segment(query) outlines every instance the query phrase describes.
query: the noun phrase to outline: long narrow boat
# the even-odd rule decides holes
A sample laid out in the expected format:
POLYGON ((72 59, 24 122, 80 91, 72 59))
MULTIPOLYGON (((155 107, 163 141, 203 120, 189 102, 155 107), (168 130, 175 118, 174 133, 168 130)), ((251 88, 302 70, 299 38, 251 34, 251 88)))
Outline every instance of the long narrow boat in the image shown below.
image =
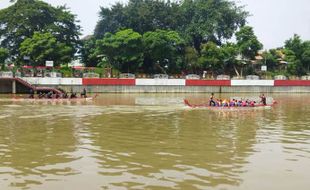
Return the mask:
POLYGON ((91 97, 81 98, 54 98, 50 99, 46 98, 23 98, 13 97, 13 98, 9 100, 11 100, 15 102, 60 102, 58 103, 67 102, 88 102, 93 100, 99 95, 95 94, 95 95, 91 97))
POLYGON ((238 109, 251 108, 264 107, 269 108, 273 106, 278 103, 275 101, 274 100, 272 104, 262 105, 264 104, 256 104, 253 106, 233 106, 235 107, 227 106, 224 107, 220 106, 210 106, 210 105, 205 103, 203 104, 192 104, 186 99, 184 99, 184 104, 192 108, 202 108, 219 109, 238 109))

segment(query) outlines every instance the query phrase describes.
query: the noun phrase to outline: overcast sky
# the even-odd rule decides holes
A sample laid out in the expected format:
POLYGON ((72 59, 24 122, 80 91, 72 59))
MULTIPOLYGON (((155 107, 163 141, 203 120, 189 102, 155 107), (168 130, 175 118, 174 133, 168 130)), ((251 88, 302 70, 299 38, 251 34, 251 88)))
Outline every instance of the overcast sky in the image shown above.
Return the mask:
MULTIPOLYGON (((310 40, 310 0, 235 0, 240 5, 246 5, 245 9, 250 12, 252 16, 248 18, 248 24, 254 27, 254 30, 260 41, 264 44, 264 48, 267 49, 283 46, 284 41, 292 37, 294 33, 299 34, 305 40, 310 40)), ((77 17, 83 29, 83 36, 87 35, 92 33, 98 20, 99 6, 110 6, 116 2, 126 2, 126 0, 43 0, 53 5, 62 5, 66 4, 77 17)), ((9 0, 0 0, 0 8, 4 8, 10 6, 9 0)))

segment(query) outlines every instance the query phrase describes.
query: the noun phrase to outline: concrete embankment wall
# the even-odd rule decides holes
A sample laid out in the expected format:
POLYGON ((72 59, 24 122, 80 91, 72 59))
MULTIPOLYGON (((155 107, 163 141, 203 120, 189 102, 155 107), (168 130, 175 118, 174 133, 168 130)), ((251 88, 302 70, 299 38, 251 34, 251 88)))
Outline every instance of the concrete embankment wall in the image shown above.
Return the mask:
MULTIPOLYGON (((86 88, 88 92, 93 93, 208 93, 212 92, 217 93, 259 93, 263 92, 268 93, 310 93, 310 80, 197 80, 175 79, 105 79, 101 78, 99 79, 93 78, 89 79, 75 78, 25 78, 23 80, 35 86, 58 87, 62 88, 68 91, 81 92, 83 88, 86 88)), ((12 83, 15 80, 0 80, 0 93, 12 93, 13 86, 12 83)), ((23 84, 16 82, 16 93, 26 93, 30 91, 23 84)))
POLYGON ((207 93, 211 92, 218 93, 250 93, 254 92, 261 93, 259 92, 272 93, 310 93, 310 80, 198 80, 176 79, 118 79, 90 78, 86 79, 78 78, 22 78, 31 84, 38 86, 48 86, 59 87, 69 91, 80 92, 85 87, 88 92, 97 93, 207 93))
POLYGON ((276 93, 310 93, 310 87, 297 86, 293 87, 253 87, 249 86, 249 87, 245 86, 239 87, 236 86, 232 87, 227 87, 205 86, 197 86, 193 87, 185 86, 56 86, 66 90, 70 92, 72 88, 73 92, 81 92, 84 87, 86 88, 88 92, 93 93, 212 93, 210 92, 219 93, 276 93))

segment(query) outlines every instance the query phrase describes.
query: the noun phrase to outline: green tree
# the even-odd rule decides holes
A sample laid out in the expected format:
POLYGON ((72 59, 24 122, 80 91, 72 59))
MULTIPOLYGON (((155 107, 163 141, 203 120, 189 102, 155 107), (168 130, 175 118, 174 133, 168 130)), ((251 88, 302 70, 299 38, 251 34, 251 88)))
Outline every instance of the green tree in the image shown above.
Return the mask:
POLYGON ((302 54, 303 54, 304 46, 304 45, 299 35, 295 34, 294 35, 294 36, 288 40, 285 41, 285 45, 284 48, 287 49, 288 49, 294 52, 294 53, 297 58, 301 58, 302 54))
POLYGON ((110 8, 106 8, 102 7, 99 15, 100 17, 95 29, 95 34, 96 38, 102 38, 106 32, 114 33, 118 31, 126 28, 130 28, 139 33, 142 34, 149 31, 154 31, 157 29, 171 30, 175 30, 179 24, 181 20, 179 12, 179 4, 174 2, 167 1, 147 0, 129 0, 128 4, 125 5, 120 3, 117 3, 110 8))
POLYGON ((288 68, 290 68, 289 71, 290 74, 299 75, 299 76, 305 74, 307 74, 306 73, 308 69, 308 55, 310 54, 309 50, 310 52, 309 42, 303 42, 298 34, 294 34, 294 36, 285 42, 285 44, 284 48, 286 49, 286 53, 285 55, 291 58, 293 53, 294 57, 294 59, 292 59, 288 60, 289 66, 288 68))
POLYGON ((184 42, 178 33, 174 31, 161 30, 157 30, 153 32, 148 32, 143 35, 143 45, 145 49, 144 55, 145 57, 144 66, 144 70, 148 72, 164 72, 168 71, 170 73, 175 73, 179 71, 182 61, 181 52, 183 48, 184 42))
POLYGON ((265 62, 268 69, 268 71, 269 71, 273 72, 277 70, 278 66, 278 61, 279 63, 278 59, 280 59, 279 55, 278 54, 278 50, 276 49, 271 49, 268 51, 264 51, 262 55, 264 59, 263 60, 263 64, 265 64, 265 62))
POLYGON ((308 74, 310 74, 310 41, 305 41, 304 44, 304 50, 301 58, 302 60, 302 64, 308 74))
POLYGON ((205 69, 210 70, 214 73, 220 73, 223 71, 224 67, 224 55, 222 49, 214 43, 213 42, 209 42, 205 44, 202 44, 201 51, 201 57, 199 58, 199 62, 203 67, 205 69))
POLYGON ((200 74, 200 73, 202 69, 203 68, 201 64, 198 63, 199 54, 198 53, 195 48, 194 48, 190 46, 186 46, 184 52, 185 66, 183 68, 191 73, 193 73, 200 74))
POLYGON ((0 64, 4 64, 6 59, 9 57, 9 53, 7 49, 3 48, 0 48, 0 64))
POLYGON ((244 11, 242 7, 237 6, 233 1, 221 0, 184 0, 180 6, 183 17, 184 18, 179 30, 186 38, 196 49, 196 50, 200 51, 201 44, 206 42, 211 41, 219 45, 223 43, 223 40, 231 38, 237 29, 245 24, 248 13, 244 11))
POLYGON ((240 52, 243 57, 249 60, 254 59, 257 54, 258 51, 263 48, 263 46, 259 41, 254 33, 253 28, 249 26, 243 26, 245 27, 241 27, 239 31, 237 32, 236 33, 237 46, 240 52))
POLYGON ((128 4, 117 3, 110 8, 101 8, 99 21, 96 26, 95 33, 96 38, 101 38, 107 32, 114 33, 125 28, 132 28, 133 30, 143 34, 150 31, 155 31, 156 29, 177 31, 189 44, 194 46, 199 53, 200 51, 201 44, 210 41, 212 41, 219 45, 225 40, 231 38, 237 29, 245 24, 248 13, 238 6, 233 1, 223 0, 187 0, 174 2, 172 1, 145 0, 129 0, 128 4))
POLYGON ((223 44, 221 48, 223 53, 224 63, 224 69, 226 73, 235 73, 238 77, 240 75, 238 69, 243 67, 243 63, 240 61, 239 61, 236 59, 238 54, 238 49, 236 45, 237 44, 231 43, 225 43, 227 44, 223 44))
POLYGON ((128 29, 119 31, 115 34, 110 33, 106 33, 103 39, 97 41, 97 55, 102 55, 106 56, 108 60, 112 65, 115 68, 122 72, 136 72, 138 68, 142 65, 143 61, 143 56, 142 37, 139 33, 135 32, 131 29, 128 29))
POLYGON ((92 35, 91 37, 84 39, 81 40, 81 48, 80 50, 82 62, 88 67, 94 67, 98 66, 99 63, 103 57, 103 55, 98 54, 96 50, 96 41, 97 41, 92 35))
POLYGON ((117 3, 110 8, 101 7, 101 9, 99 15, 99 20, 95 28, 94 34, 97 40, 98 39, 102 39, 106 33, 115 33, 122 29, 129 28, 131 27, 126 27, 127 20, 126 16, 124 12, 124 8, 123 4, 119 3, 117 3))
POLYGON ((10 55, 14 58, 18 57, 21 59, 19 48, 22 42, 27 38, 31 38, 35 32, 49 33, 53 34, 58 41, 66 45, 71 47, 71 58, 74 55, 77 45, 78 47, 80 26, 76 24, 77 20, 75 15, 71 14, 67 8, 63 6, 58 7, 54 7, 42 1, 38 0, 17 0, 14 4, 9 7, 5 9, 0 10, 0 32, 1 46, 6 48, 10 51, 10 55))
POLYGON ((297 75, 298 73, 298 67, 300 64, 300 60, 297 59, 296 55, 293 50, 288 49, 284 49, 283 51, 285 55, 284 62, 285 60, 288 64, 287 69, 288 74, 291 75, 297 75))
POLYGON ((68 63, 71 59, 72 46, 68 46, 64 43, 60 42, 50 33, 43 33, 35 32, 33 36, 30 38, 26 38, 21 44, 19 50, 22 56, 30 56, 31 60, 31 62, 34 66, 45 65, 45 61, 49 60, 54 61, 54 66, 58 66, 63 63, 68 63))

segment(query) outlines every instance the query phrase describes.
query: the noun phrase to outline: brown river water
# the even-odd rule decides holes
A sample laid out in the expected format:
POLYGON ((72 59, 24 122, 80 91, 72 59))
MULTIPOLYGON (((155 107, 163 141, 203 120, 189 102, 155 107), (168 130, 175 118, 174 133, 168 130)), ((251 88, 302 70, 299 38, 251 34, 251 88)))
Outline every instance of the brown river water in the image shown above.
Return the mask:
MULTIPOLYGON (((309 94, 294 95, 282 94, 267 94, 279 103, 275 107, 232 110, 211 110, 204 108, 194 109, 184 106, 183 101, 184 97, 194 103, 202 103, 207 101, 207 94, 103 94, 91 102, 56 103, 52 102, 13 102, 6 97, 1 96, 0 107, 0 190, 26 189, 37 190, 72 189, 76 190, 119 189, 178 189, 259 190, 263 189, 282 190, 308 190, 310 186, 310 101, 309 94)), ((254 97, 258 94, 243 95, 225 94, 221 97, 254 97)))

